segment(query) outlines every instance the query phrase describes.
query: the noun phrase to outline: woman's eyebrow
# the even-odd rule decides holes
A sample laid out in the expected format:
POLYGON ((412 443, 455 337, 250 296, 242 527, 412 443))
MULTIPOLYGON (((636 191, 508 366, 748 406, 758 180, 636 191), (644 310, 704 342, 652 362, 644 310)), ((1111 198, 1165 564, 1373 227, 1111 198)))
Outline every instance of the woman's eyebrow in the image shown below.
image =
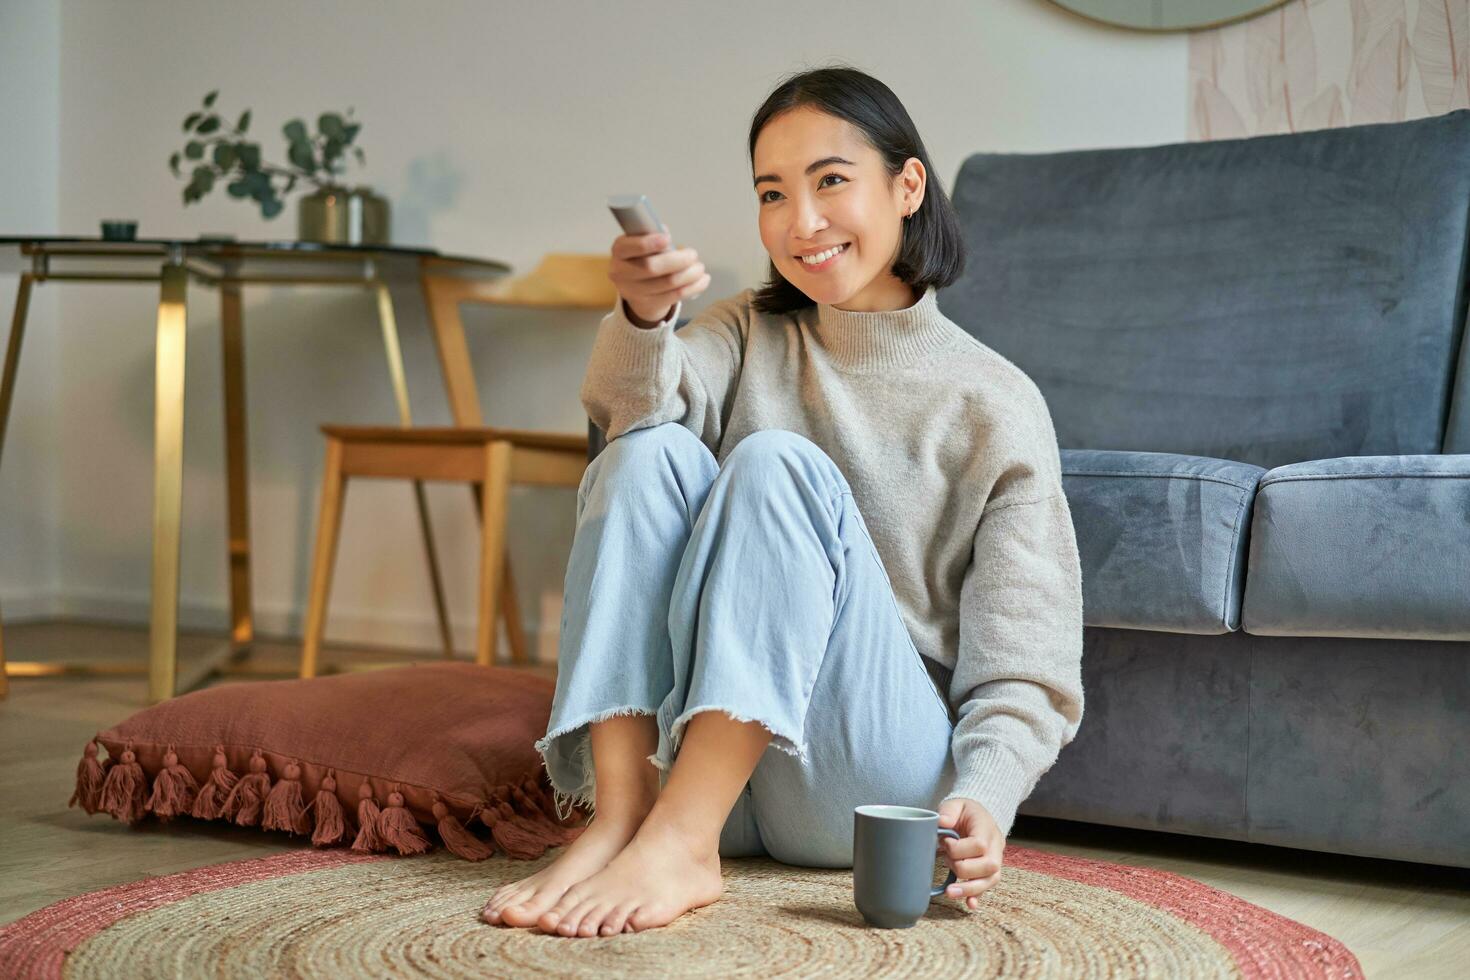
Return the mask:
MULTIPOLYGON (((832 164, 842 164, 850 166, 856 166, 852 162, 839 156, 833 155, 816 160, 805 168, 804 173, 809 175, 819 168, 832 164)), ((758 186, 763 181, 781 183, 781 178, 773 174, 766 174, 754 178, 754 184, 758 186)))

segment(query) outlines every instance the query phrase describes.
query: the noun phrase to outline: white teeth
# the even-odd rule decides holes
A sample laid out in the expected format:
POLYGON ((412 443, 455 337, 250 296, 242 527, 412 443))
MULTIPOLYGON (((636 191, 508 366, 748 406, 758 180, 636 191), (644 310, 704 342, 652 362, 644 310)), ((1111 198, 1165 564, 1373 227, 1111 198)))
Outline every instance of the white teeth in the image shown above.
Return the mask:
POLYGON ((813 256, 802 256, 801 259, 805 264, 812 265, 821 263, 844 249, 847 245, 843 245, 828 250, 813 256))

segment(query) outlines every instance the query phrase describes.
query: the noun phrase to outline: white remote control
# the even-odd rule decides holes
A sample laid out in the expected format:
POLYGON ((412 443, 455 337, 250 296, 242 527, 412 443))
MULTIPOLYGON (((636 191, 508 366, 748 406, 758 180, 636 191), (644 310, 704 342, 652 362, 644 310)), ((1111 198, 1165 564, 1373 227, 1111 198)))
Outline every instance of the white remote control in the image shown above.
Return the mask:
MULTIPOLYGON (((657 218, 646 195, 642 194, 611 195, 606 203, 626 234, 633 235, 667 232, 666 228, 657 218)), ((673 243, 669 243, 664 250, 671 248, 673 243)))

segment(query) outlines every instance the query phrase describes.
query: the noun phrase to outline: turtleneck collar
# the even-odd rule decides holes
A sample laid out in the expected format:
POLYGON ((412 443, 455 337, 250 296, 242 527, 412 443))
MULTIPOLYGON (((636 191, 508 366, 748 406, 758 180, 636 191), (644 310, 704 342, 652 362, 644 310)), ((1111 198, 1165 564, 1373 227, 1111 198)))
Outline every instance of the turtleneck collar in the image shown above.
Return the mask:
POLYGON ((937 308, 937 289, 931 284, 912 306, 895 310, 868 312, 846 311, 831 305, 819 303, 813 330, 834 363, 846 371, 870 371, 907 365, 953 342, 956 327, 937 308))

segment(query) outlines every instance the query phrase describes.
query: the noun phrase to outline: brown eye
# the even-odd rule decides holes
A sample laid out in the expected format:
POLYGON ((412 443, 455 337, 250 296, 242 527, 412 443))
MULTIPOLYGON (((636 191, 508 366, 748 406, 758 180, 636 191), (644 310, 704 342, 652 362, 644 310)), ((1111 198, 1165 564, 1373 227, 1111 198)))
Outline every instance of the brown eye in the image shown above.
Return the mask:
MULTIPOLYGON (((826 186, 823 182, 830 177, 834 177, 843 182, 847 182, 847 179, 841 175, 834 173, 830 173, 823 176, 819 182, 819 187, 826 186)), ((764 204, 770 202, 766 195, 779 192, 773 190, 769 190, 759 195, 758 203, 764 204)))

